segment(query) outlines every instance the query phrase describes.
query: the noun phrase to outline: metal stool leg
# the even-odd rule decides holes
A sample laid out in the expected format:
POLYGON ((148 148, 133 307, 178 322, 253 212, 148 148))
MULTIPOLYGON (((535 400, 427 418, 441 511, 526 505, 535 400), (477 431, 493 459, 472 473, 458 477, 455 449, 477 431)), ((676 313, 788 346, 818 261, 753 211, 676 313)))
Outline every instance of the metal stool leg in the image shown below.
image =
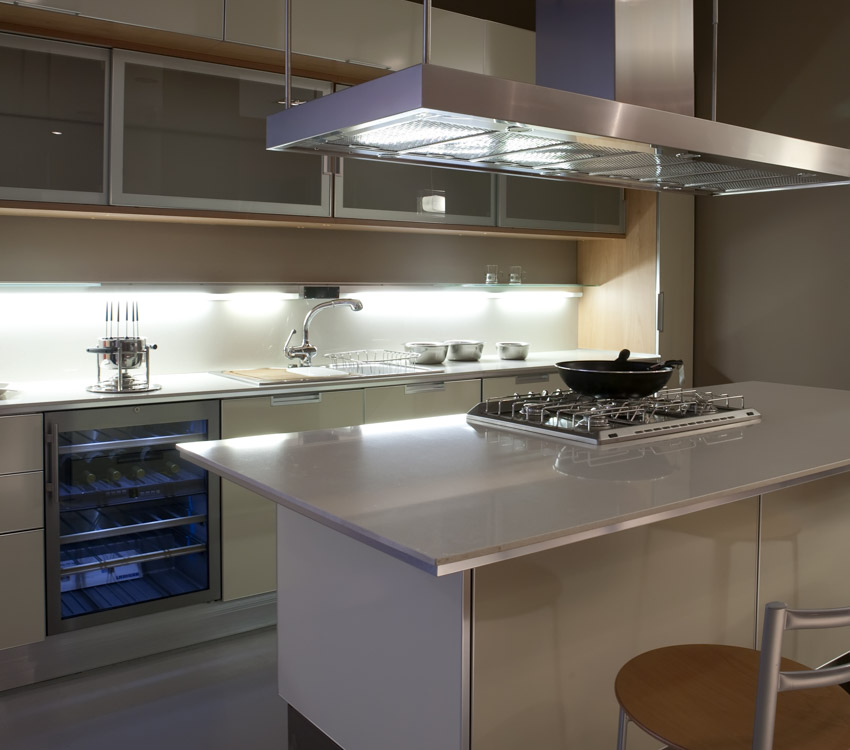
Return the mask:
POLYGON ((621 706, 619 716, 618 736, 617 745, 617 750, 626 750, 626 740, 627 726, 629 720, 621 706))

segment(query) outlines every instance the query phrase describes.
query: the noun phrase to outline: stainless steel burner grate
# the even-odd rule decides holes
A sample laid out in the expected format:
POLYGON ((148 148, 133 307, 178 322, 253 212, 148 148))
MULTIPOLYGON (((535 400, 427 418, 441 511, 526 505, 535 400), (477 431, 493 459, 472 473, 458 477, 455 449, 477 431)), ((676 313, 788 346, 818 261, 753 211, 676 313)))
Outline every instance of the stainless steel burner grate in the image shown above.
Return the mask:
POLYGON ((600 400, 559 389, 490 399, 480 403, 468 413, 468 421, 475 424, 491 425, 601 444, 658 436, 674 432, 712 429, 730 424, 759 420, 761 414, 745 407, 743 396, 688 389, 666 389, 646 398, 630 400, 600 400))

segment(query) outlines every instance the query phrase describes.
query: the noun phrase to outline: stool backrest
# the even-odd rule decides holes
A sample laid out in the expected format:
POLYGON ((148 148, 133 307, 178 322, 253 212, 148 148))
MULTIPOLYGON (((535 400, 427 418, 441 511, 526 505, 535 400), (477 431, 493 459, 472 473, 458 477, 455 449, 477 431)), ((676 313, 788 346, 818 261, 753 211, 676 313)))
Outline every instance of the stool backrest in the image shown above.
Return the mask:
POLYGON ((785 630, 817 629, 850 626, 850 607, 819 610, 790 609, 783 602, 772 602, 766 605, 761 650, 753 740, 753 750, 772 750, 778 692, 820 687, 850 682, 850 664, 831 668, 784 672, 780 670, 782 638, 785 630))

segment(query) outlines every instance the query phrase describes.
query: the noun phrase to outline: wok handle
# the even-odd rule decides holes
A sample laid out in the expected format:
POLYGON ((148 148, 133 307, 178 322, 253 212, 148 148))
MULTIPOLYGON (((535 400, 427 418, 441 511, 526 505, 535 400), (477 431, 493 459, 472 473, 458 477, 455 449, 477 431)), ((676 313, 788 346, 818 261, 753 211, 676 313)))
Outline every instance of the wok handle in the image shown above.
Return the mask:
POLYGON ((679 367, 684 364, 683 360, 668 360, 663 363, 657 363, 652 365, 649 369, 659 369, 667 367, 679 367))

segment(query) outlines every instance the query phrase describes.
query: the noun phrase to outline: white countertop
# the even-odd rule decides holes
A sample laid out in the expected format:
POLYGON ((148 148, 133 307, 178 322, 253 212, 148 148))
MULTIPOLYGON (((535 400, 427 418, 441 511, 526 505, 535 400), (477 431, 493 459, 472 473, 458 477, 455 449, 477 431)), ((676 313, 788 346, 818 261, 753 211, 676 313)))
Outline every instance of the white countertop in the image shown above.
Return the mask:
POLYGON ((761 421, 727 429, 648 442, 638 441, 600 448, 563 440, 531 437, 500 429, 468 425, 464 414, 339 429, 194 443, 180 449, 187 458, 270 499, 432 573, 445 574, 694 511, 850 469, 850 392, 752 382, 705 389, 746 396, 746 405, 762 413, 761 421), (783 407, 789 402, 805 405, 791 414, 783 407))
MULTIPOLYGON (((478 362, 460 362, 448 361, 432 368, 432 372, 384 377, 342 377, 338 380, 307 380, 284 385, 266 386, 252 385, 213 373, 194 373, 157 376, 155 372, 151 374, 151 381, 162 386, 159 390, 142 393, 105 394, 91 393, 86 389, 94 380, 53 380, 12 382, 0 397, 0 416, 37 411, 51 411, 61 409, 140 404, 167 401, 241 397, 302 391, 360 388, 430 380, 454 380, 473 377, 513 375, 531 372, 553 370, 556 362, 575 360, 602 359, 615 359, 617 351, 580 349, 563 351, 531 353, 526 360, 501 360, 496 355, 485 356, 478 362)), ((634 354, 631 358, 653 358, 652 355, 634 354)))

